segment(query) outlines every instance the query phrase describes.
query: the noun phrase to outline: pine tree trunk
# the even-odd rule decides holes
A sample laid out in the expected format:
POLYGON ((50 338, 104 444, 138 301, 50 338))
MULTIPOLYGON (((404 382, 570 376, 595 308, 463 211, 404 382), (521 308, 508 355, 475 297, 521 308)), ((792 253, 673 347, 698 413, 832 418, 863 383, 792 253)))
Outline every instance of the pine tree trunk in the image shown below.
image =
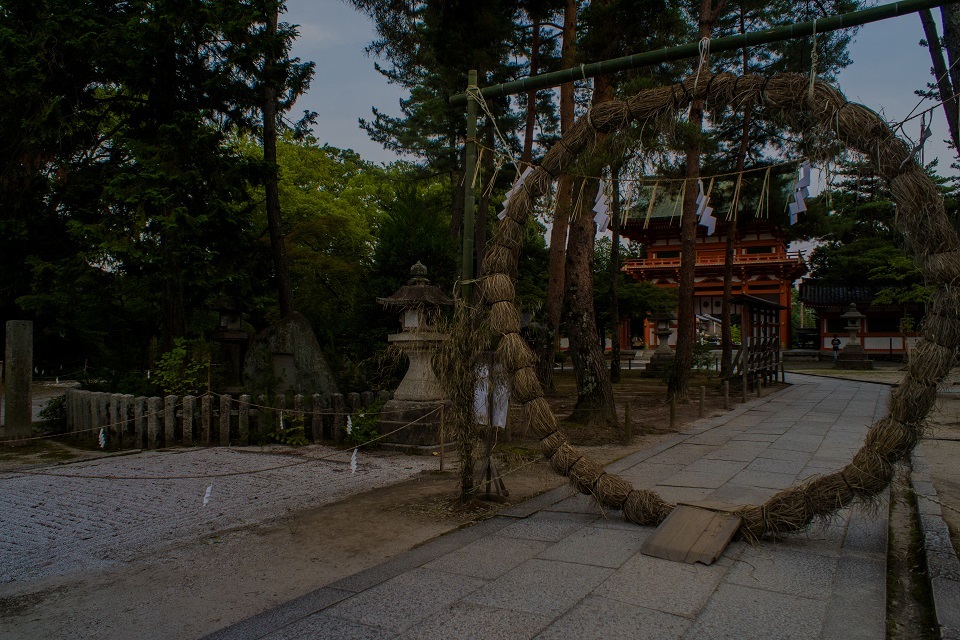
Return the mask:
MULTIPOLYGON (((280 314, 281 318, 285 318, 293 312, 292 294, 281 221, 281 214, 279 198, 277 152, 277 95, 273 83, 277 74, 275 56, 265 62, 263 96, 263 147, 264 159, 268 172, 265 179, 266 212, 274 267, 280 314)), ((276 38, 278 29, 278 7, 274 5, 267 12, 266 34, 268 38, 276 38)))
MULTIPOLYGON (((584 189, 585 197, 581 199, 580 208, 570 225, 570 234, 567 251, 566 274, 568 297, 568 309, 566 326, 577 384, 578 400, 574 411, 568 419, 585 424, 616 426, 617 422, 613 400, 613 390, 603 357, 603 351, 599 342, 594 304, 593 271, 594 252, 596 231, 591 204, 596 199, 588 197, 595 193, 596 184, 590 184, 591 189, 584 189)), ((611 100, 613 96, 613 89, 605 77, 596 77, 594 85, 593 105, 611 100)))
MULTIPOLYGON (((702 100, 693 100, 689 117, 690 139, 685 150, 686 186, 682 207, 681 226, 681 264, 679 277, 676 350, 673 367, 668 384, 668 394, 680 401, 687 401, 690 373, 693 362, 693 349, 695 338, 695 311, 694 307, 696 254, 698 181, 700 177, 701 134, 704 117, 702 100)), ((698 40, 711 37, 714 13, 711 0, 701 0, 701 6, 698 33, 698 40)), ((703 61, 703 71, 709 72, 709 59, 703 61)), ((701 63, 699 58, 694 65, 694 74, 701 63)))
MULTIPOLYGON (((548 268, 549 276, 544 312, 548 335, 538 354, 537 373, 544 391, 551 394, 554 390, 553 373, 554 354, 558 346, 559 333, 566 288, 565 272, 567 237, 573 193, 573 180, 567 173, 557 180, 556 204, 550 238, 550 247, 548 268)), ((566 0, 564 11, 564 21, 561 63, 561 69, 572 68, 576 55, 577 0, 566 0)), ((566 83, 560 86, 560 119, 561 135, 574 125, 574 83, 566 83)))
MULTIPOLYGON (((953 4, 941 6, 941 12, 943 27, 943 34, 942 41, 947 53, 947 60, 950 71, 949 77, 954 94, 960 93, 960 6, 953 4)), ((956 103, 952 105, 955 112, 959 109, 956 103)))
MULTIPOLYGON (((735 255, 735 246, 738 232, 739 216, 738 211, 733 211, 727 227, 724 260, 723 287, 724 291, 721 312, 721 378, 727 380, 732 376, 733 366, 733 348, 731 318, 732 314, 732 285, 735 255)), ((737 172, 740 176, 745 166, 746 155, 748 150, 750 125, 753 105, 744 105, 740 144, 737 160, 737 172)), ((744 48, 742 52, 742 74, 747 76, 749 67, 748 49, 744 48)), ((745 18, 743 6, 740 7, 740 32, 745 33, 745 18)), ((741 208, 737 202, 737 209, 741 208)))
POLYGON ((573 412, 568 419, 581 424, 616 426, 616 417, 614 410, 612 388, 597 337, 597 329, 594 309, 592 268, 595 234, 595 226, 589 204, 594 201, 586 196, 580 211, 575 213, 575 218, 571 223, 566 265, 568 311, 566 317, 566 332, 569 339, 571 356, 577 384, 578 400, 573 412))
POLYGON ((958 130, 958 105, 953 98, 955 91, 948 74, 941 41, 938 35, 936 25, 932 13, 929 9, 918 12, 920 16, 930 53, 936 83, 948 125, 951 138, 955 147, 960 150, 960 130, 958 130))

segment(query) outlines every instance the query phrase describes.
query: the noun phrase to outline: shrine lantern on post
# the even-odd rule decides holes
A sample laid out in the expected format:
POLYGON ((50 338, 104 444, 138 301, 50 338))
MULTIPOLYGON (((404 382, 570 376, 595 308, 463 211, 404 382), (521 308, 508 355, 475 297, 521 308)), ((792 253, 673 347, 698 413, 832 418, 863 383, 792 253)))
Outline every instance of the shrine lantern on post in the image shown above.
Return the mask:
POLYGON ((847 321, 845 328, 849 334, 848 341, 838 355, 836 367, 842 369, 855 369, 860 370, 873 369, 873 363, 868 357, 857 334, 861 328, 861 323, 866 316, 858 311, 855 304, 850 303, 848 310, 839 317, 847 321))
POLYGON ((449 339, 449 335, 436 331, 443 308, 452 305, 452 300, 426 278, 427 268, 418 261, 411 269, 411 279, 391 296, 377 299, 379 303, 398 312, 401 328, 400 332, 386 336, 389 342, 399 348, 409 358, 409 368, 390 401, 383 407, 380 423, 381 434, 394 432, 386 442, 401 448, 431 450, 439 444, 440 412, 436 410, 447 400, 431 364, 432 356, 443 341, 449 339))

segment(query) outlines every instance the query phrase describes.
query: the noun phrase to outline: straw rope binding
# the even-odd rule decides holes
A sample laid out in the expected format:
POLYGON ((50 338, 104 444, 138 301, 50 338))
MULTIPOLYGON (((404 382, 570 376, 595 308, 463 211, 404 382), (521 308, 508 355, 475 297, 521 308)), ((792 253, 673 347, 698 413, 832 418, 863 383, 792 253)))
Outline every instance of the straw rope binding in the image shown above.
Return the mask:
POLYGON ((854 500, 870 500, 887 487, 894 473, 894 465, 908 455, 918 441, 924 421, 936 399, 937 386, 949 372, 960 337, 960 289, 953 286, 960 278, 960 239, 945 214, 942 197, 912 156, 911 150, 872 109, 848 101, 835 87, 801 74, 781 74, 768 77, 701 73, 678 84, 643 91, 624 101, 611 101, 597 105, 548 150, 540 167, 529 175, 511 197, 505 218, 500 222, 484 262, 483 295, 494 334, 501 336, 498 354, 512 376, 514 396, 523 403, 533 431, 541 440, 541 449, 557 473, 567 476, 579 491, 594 495, 602 506, 623 511, 626 520, 642 525, 657 525, 674 507, 652 491, 631 488, 627 481, 607 472, 569 444, 557 425, 532 366, 534 354, 519 335, 513 280, 523 228, 537 198, 547 193, 554 178, 569 172, 578 158, 591 151, 600 133, 613 133, 635 122, 668 130, 678 112, 685 110, 693 99, 701 99, 716 109, 758 104, 770 119, 797 124, 833 140, 825 148, 843 144, 869 157, 877 173, 888 182, 898 207, 897 226, 905 240, 906 248, 931 285, 936 287, 924 328, 924 337, 918 344, 905 379, 893 395, 889 414, 872 426, 862 447, 845 468, 781 491, 762 505, 745 506, 736 512, 743 518, 739 535, 750 539, 804 529, 814 518, 827 518, 854 500))

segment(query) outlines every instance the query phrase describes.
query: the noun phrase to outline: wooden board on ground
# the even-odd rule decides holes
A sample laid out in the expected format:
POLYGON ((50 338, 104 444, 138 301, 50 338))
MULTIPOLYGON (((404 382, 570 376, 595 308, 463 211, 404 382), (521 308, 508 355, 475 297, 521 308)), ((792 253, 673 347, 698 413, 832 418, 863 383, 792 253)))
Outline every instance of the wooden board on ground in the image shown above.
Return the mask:
POLYGON ((740 526, 741 518, 729 513, 711 510, 696 506, 680 504, 676 507, 645 542, 641 548, 642 554, 690 564, 699 562, 709 565, 720 557, 740 526))

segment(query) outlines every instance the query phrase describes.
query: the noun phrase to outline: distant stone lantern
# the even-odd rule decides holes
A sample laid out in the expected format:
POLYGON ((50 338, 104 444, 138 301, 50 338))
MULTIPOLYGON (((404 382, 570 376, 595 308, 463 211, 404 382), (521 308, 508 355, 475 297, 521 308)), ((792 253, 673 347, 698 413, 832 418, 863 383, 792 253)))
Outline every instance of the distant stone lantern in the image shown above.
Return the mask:
POLYGON ((241 370, 249 337, 243 326, 240 306, 237 301, 231 298, 224 297, 217 301, 216 309, 219 315, 218 327, 213 336, 215 340, 221 344, 221 363, 223 367, 224 391, 228 393, 238 393, 242 387, 241 370))
POLYGON ((866 316, 858 311, 855 304, 851 303, 847 311, 839 317, 847 321, 845 328, 849 334, 847 343, 838 355, 836 366, 841 369, 873 369, 873 362, 868 358, 857 334, 861 327, 861 323, 866 316))
POLYGON ((672 334, 671 324, 676 316, 672 312, 661 311, 649 317, 655 324, 655 334, 658 340, 658 345, 646 366, 643 375, 649 377, 655 377, 672 364, 675 356, 669 345, 669 339, 672 334))
POLYGON ((398 309, 402 331, 387 336, 389 342, 395 345, 405 353, 409 360, 408 370, 390 401, 383 408, 380 423, 381 433, 390 433, 416 420, 416 423, 400 430, 390 436, 388 444, 400 445, 410 448, 432 448, 439 444, 439 432, 440 416, 436 409, 445 402, 445 395, 431 365, 432 356, 442 342, 449 339, 449 335, 437 331, 437 324, 443 307, 452 305, 452 300, 426 278, 427 268, 418 261, 411 269, 411 279, 390 297, 378 298, 378 302, 388 308, 398 309))

